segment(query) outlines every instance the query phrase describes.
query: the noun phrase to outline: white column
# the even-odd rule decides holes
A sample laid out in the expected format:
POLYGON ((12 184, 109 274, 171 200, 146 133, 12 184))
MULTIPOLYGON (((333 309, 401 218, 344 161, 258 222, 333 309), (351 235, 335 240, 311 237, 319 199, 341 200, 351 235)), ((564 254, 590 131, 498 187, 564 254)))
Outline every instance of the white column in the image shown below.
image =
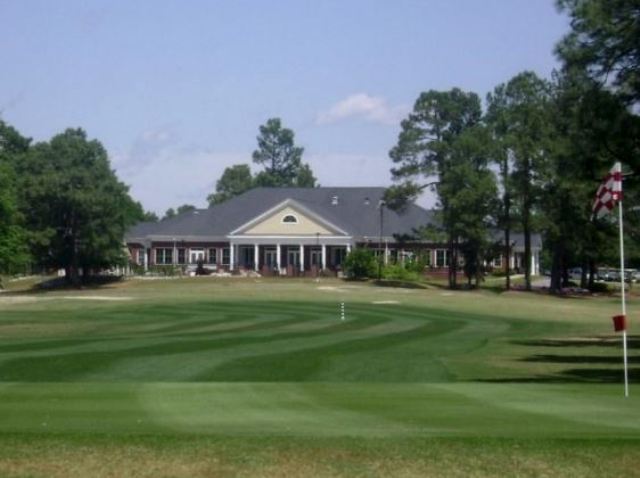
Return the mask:
POLYGON ((325 270, 326 268, 326 245, 324 244, 322 244, 321 249, 321 262, 322 270, 325 270))
POLYGON ((279 274, 281 270, 281 246, 280 244, 276 244, 276 254, 277 268, 279 274))
POLYGON ((257 272, 259 269, 259 246, 258 244, 254 244, 254 270, 257 272))
POLYGON ((173 245, 172 264, 175 265, 177 264, 177 249, 176 242, 174 239, 173 245))
POLYGON ((388 265, 389 252, 388 243, 389 242, 385 241, 384 258, 384 265, 388 265))
POLYGON ((304 272, 304 245, 300 244, 299 248, 300 258, 300 271, 303 272, 304 272))
POLYGON ((351 251, 351 245, 349 242, 346 246, 346 251, 348 255, 351 251))
POLYGON ((148 271, 148 258, 147 249, 145 246, 143 249, 143 268, 145 272, 148 271))
POLYGON ((235 256, 235 245, 232 243, 229 244, 230 253, 229 260, 230 264, 229 265, 229 269, 230 271, 234 270, 235 256))

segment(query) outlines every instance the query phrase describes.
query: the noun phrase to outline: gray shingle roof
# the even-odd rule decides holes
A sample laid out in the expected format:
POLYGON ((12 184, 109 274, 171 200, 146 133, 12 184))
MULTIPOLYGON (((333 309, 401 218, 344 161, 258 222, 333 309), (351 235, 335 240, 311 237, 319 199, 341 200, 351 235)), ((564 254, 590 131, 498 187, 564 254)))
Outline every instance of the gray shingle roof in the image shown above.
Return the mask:
MULTIPOLYGON (((170 219, 154 223, 139 223, 126 233, 126 240, 130 242, 148 237, 182 237, 226 240, 227 234, 288 199, 298 202, 302 206, 356 238, 369 237, 378 237, 380 232, 380 216, 378 205, 386 189, 382 187, 323 187, 319 188, 257 188, 210 208, 187 212, 170 219), (333 205, 332 200, 336 196, 339 204, 333 205)), ((385 208, 383 212, 383 235, 389 237, 395 234, 411 234, 414 228, 433 222, 433 212, 410 203, 404 211, 398 212, 385 208)))

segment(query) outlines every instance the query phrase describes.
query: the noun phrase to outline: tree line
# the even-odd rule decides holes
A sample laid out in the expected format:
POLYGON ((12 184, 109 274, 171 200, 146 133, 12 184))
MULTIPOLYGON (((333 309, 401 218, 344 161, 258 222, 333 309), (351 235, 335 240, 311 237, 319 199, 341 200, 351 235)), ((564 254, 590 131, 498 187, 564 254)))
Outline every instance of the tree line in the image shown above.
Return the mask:
POLYGON ((69 129, 47 141, 34 144, 11 126, 0 120, 0 272, 11 274, 23 272, 29 267, 40 269, 65 269, 68 282, 80 284, 81 274, 88 275, 93 271, 127 263, 127 258, 122 241, 126 228, 145 218, 142 205, 132 199, 125 184, 119 181, 111 167, 106 150, 97 140, 90 140, 82 129, 69 129))
MULTIPOLYGON (((117 266, 126 266, 128 259, 122 240, 127 229, 138 222, 154 222, 160 220, 155 213, 148 211, 130 196, 128 187, 118 179, 111 167, 107 152, 99 141, 90 139, 82 129, 68 129, 47 141, 35 143, 0 119, 0 273, 13 274, 34 270, 64 269, 68 282, 77 285, 92 272, 117 266)), ((216 191, 208 197, 210 204, 220 203, 251 188, 262 186, 271 187, 282 186, 315 187, 316 180, 308 164, 302 162, 303 148, 295 145, 293 131, 283 127, 280 118, 271 118, 259 129, 258 148, 252 153, 253 161, 265 168, 253 176, 247 164, 234 165, 226 169, 216 184, 216 191)), ((175 209, 169 208, 161 220, 194 210, 195 205, 183 204, 175 209)))
MULTIPOLYGON (((627 218, 628 256, 640 265, 637 245, 639 236, 638 181, 640 170, 640 119, 637 115, 640 97, 640 8, 636 0, 559 0, 556 5, 571 18, 571 31, 557 44, 556 53, 562 61, 562 68, 546 80, 527 70, 498 86, 486 96, 484 111, 479 95, 455 88, 448 91, 426 91, 417 98, 412 111, 402 123, 397 143, 389 153, 393 162, 392 177, 397 183, 387 191, 386 200, 390 207, 399 208, 430 187, 438 196, 439 226, 417 231, 416 236, 435 236, 447 242, 450 256, 449 286, 457 286, 457 264, 463 262, 469 282, 481 280, 481 264, 500 253, 509 258, 513 230, 523 233, 525 288, 531 289, 531 235, 536 230, 543 234, 545 249, 544 261, 551 271, 551 291, 557 291, 569 283, 568 267, 580 265, 583 271, 581 286, 592 287, 597 264, 614 263, 617 252, 616 229, 611 219, 595 222, 590 215, 596 187, 615 161, 621 161, 625 169, 624 187, 627 218), (499 250, 491 232, 496 229, 503 231, 499 250), (458 262, 458 253, 465 258, 458 262)), ((510 269, 506 263, 506 287, 510 288, 510 269)))

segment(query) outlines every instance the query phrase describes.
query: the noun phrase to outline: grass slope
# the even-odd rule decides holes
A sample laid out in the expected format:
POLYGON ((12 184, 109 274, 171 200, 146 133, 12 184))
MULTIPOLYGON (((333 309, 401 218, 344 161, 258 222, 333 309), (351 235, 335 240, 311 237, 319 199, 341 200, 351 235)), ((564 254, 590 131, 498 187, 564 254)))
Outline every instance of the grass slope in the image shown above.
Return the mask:
MULTIPOLYGON (((630 477, 640 469, 640 416, 635 391, 628 400, 622 397, 619 339, 610 333, 609 318, 618 309, 614 298, 562 299, 518 293, 501 294, 394 289, 336 281, 183 280, 129 283, 98 290, 0 296, 0 476, 112 476, 119 473, 138 476, 284 475, 351 476, 496 476, 506 474, 517 476, 618 476, 623 469, 630 477), (345 302, 347 320, 340 321, 339 306, 345 302)), ((638 337, 631 337, 631 379, 639 378, 638 337)))

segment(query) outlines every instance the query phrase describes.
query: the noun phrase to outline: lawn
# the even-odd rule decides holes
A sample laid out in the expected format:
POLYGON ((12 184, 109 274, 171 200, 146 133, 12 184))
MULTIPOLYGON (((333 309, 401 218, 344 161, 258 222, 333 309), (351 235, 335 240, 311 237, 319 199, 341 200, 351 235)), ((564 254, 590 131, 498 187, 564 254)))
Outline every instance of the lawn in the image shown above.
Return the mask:
MULTIPOLYGON (((623 398, 620 338, 612 333, 609 317, 619 310, 615 297, 559 298, 516 292, 453 292, 442 289, 403 289, 324 279, 320 281, 195 278, 151 281, 135 280, 99 289, 29 293, 15 291, 0 295, 0 476, 616 476, 640 476, 640 390, 634 386, 640 376, 639 336, 630 336, 631 398, 623 398)), ((633 297, 628 306, 633 321, 639 300, 633 297)))

